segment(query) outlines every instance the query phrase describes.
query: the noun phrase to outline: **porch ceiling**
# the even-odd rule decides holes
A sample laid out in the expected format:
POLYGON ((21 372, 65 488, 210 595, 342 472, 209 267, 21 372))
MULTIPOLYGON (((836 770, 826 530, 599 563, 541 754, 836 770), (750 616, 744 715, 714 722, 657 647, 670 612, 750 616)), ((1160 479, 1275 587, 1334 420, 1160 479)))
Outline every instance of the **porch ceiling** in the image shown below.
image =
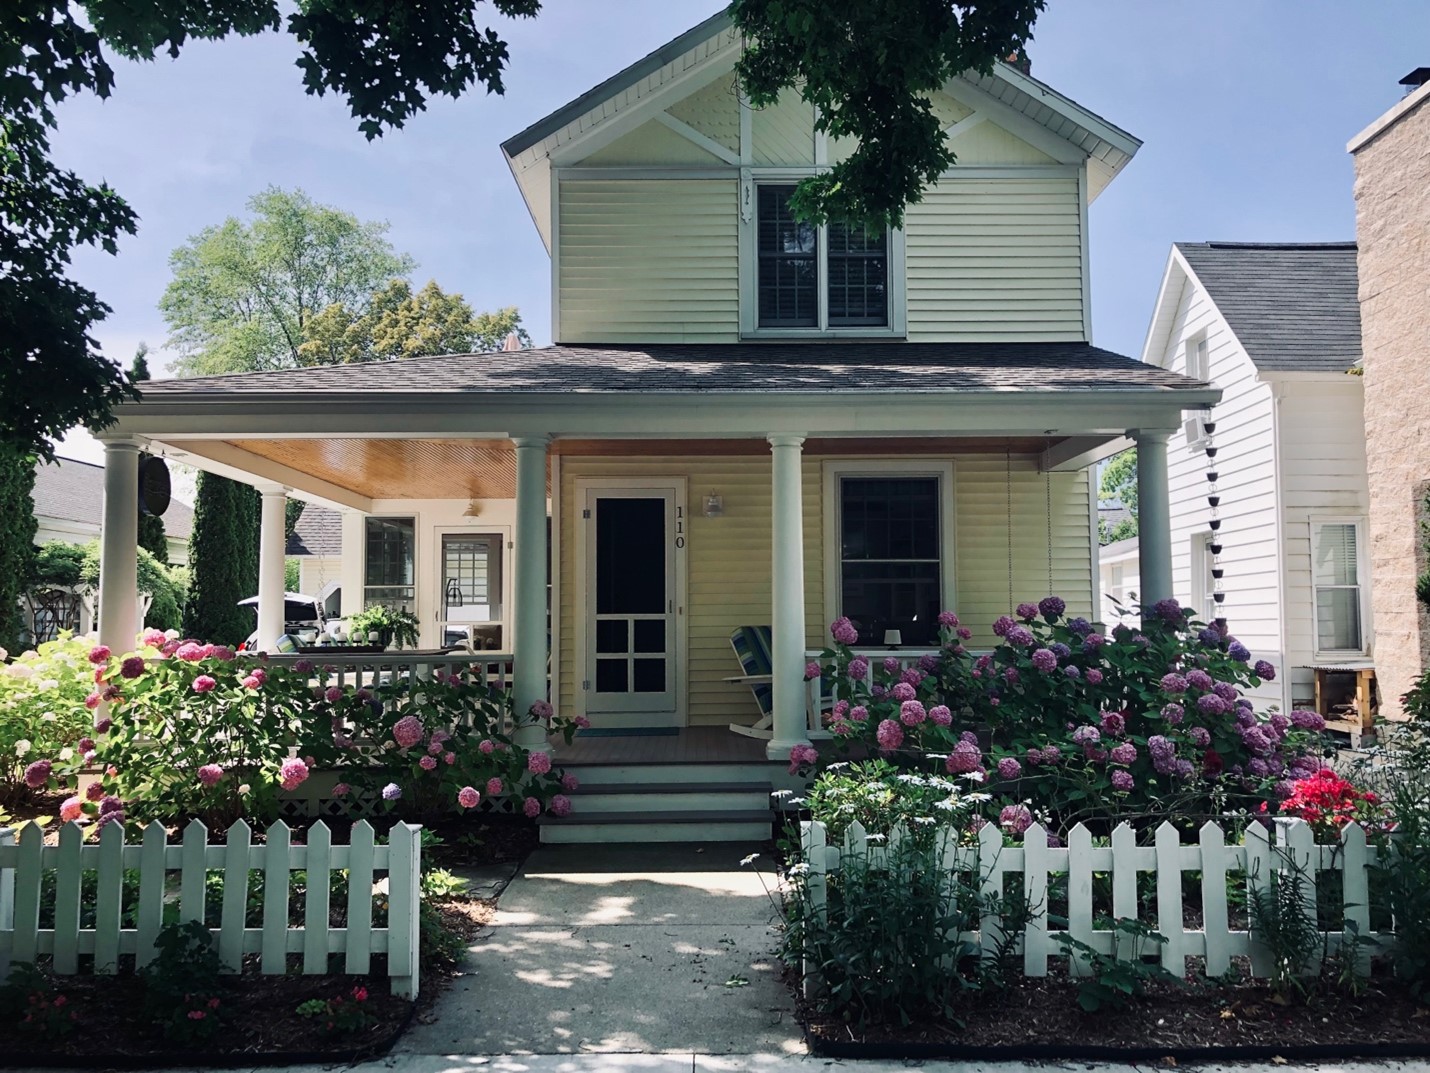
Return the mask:
MULTIPOLYGON (((515 460, 510 441, 498 439, 332 438, 169 441, 169 445, 195 462, 207 458, 242 470, 245 456, 260 476, 274 480, 280 473, 311 478, 315 493, 323 487, 342 489, 369 500, 408 499, 510 499, 515 497, 515 460)), ((804 446, 806 456, 893 455, 948 455, 990 453, 1040 454, 1064 441, 1054 437, 932 437, 924 438, 810 438, 804 446)), ((763 439, 556 439, 550 448, 553 455, 657 458, 768 455, 769 447, 763 439)))

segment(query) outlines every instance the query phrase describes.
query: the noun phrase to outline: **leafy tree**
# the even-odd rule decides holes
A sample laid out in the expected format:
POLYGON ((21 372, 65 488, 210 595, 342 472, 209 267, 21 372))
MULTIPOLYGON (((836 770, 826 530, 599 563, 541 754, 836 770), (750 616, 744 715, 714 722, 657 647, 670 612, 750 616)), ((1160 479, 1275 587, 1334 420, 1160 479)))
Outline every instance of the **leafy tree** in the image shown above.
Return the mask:
MULTIPOLYGON (((344 95, 360 130, 370 139, 411 119, 433 95, 457 96, 479 83, 500 94, 509 50, 499 34, 477 22, 482 0, 320 0, 295 5, 284 21, 278 0, 77 0, 5 0, 0 12, 0 265, 0 440, 27 455, 53 458, 52 440, 80 422, 99 427, 109 423, 111 406, 133 393, 126 374, 103 357, 90 333, 111 310, 95 293, 66 277, 75 248, 91 244, 114 254, 119 237, 136 231, 136 215, 115 190, 92 184, 51 160, 50 136, 58 124, 54 106, 80 92, 109 98, 116 80, 108 53, 134 60, 152 60, 163 52, 176 57, 190 39, 217 40, 231 35, 251 36, 284 28, 301 45, 297 65, 308 93, 344 95)), ((541 0, 489 0, 492 12, 503 17, 536 16, 541 0)))
POLYGON ((794 89, 817 109, 816 129, 857 142, 853 154, 829 170, 801 182, 792 204, 797 215, 820 223, 831 217, 880 228, 901 223, 904 209, 956 161, 927 96, 963 71, 989 72, 997 60, 1020 56, 1046 0, 749 0, 734 0, 731 7, 735 22, 750 42, 736 69, 743 88, 756 107, 775 103, 782 90, 794 89))
POLYGON ((271 187, 249 200, 248 208, 255 218, 247 223, 232 217, 199 233, 170 255, 173 276, 159 304, 172 332, 167 344, 182 353, 174 368, 179 375, 197 375, 291 368, 305 363, 300 354, 310 319, 333 303, 365 312, 371 295, 384 282, 411 269, 412 259, 395 253, 386 238, 386 223, 363 223, 351 214, 315 203, 300 190, 290 192, 271 187))
POLYGON ((1129 512, 1131 517, 1109 526, 1104 520, 1099 522, 1100 539, 1103 544, 1138 536, 1137 453, 1135 448, 1130 448, 1112 457, 1103 468, 1099 483, 1099 499, 1119 501, 1129 512))
POLYGON ((202 471, 198 477, 190 551, 190 584, 183 629, 187 635, 215 643, 234 644, 248 636, 253 626, 252 611, 236 606, 258 590, 258 543, 261 497, 254 488, 202 471))
MULTIPOLYGON (((138 592, 149 595, 151 600, 143 625, 165 630, 181 628, 187 594, 188 574, 183 568, 167 567, 145 549, 139 548, 138 553, 136 584, 138 592)), ((82 554, 80 574, 81 583, 93 589, 98 589, 101 548, 99 540, 93 540, 79 549, 82 554)), ((53 549, 58 542, 49 542, 43 550, 53 549)))
POLYGON ((0 442, 0 647, 13 651, 19 648, 19 635, 22 623, 19 601, 32 568, 33 542, 37 528, 32 499, 36 458, 12 444, 0 442))
POLYGON ((461 294, 445 292, 432 280, 414 294, 407 280, 395 279, 373 294, 362 311, 335 302, 310 320, 305 327, 306 340, 298 350, 302 364, 338 364, 445 354, 480 353, 499 349, 509 333, 516 332, 526 346, 532 345, 516 307, 505 307, 490 313, 475 314, 461 294))

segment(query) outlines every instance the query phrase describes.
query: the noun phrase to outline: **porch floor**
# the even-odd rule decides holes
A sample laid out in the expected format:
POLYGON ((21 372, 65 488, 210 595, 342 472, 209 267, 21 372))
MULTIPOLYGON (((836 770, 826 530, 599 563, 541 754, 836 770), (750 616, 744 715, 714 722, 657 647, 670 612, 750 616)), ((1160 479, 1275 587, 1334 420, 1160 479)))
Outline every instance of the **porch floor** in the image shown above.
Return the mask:
POLYGON ((570 745, 560 742, 555 743, 553 759, 558 765, 603 764, 639 765, 654 764, 742 763, 767 762, 764 741, 734 734, 725 726, 681 727, 675 735, 584 736, 579 733, 570 745))

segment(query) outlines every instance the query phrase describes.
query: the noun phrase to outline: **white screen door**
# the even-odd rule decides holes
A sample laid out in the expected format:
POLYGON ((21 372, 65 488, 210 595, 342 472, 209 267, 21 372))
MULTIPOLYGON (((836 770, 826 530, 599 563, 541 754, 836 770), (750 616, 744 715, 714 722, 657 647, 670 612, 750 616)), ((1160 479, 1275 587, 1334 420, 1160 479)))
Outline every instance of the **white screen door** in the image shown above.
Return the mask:
MULTIPOLYGON (((629 721, 633 725, 670 723, 676 711, 677 661, 675 541, 684 520, 677 518, 676 490, 659 488, 619 489, 589 488, 585 500, 587 653, 583 684, 588 714, 639 713, 645 717, 629 721)), ((598 721, 613 726, 627 721, 611 719, 598 721)))

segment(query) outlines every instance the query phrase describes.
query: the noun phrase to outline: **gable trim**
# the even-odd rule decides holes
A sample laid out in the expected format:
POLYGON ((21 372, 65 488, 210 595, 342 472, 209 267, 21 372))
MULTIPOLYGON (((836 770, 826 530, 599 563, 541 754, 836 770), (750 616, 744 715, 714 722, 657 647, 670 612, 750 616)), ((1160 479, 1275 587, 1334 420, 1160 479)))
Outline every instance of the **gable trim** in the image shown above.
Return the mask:
POLYGON ((737 166, 740 162, 740 156, 725 146, 700 132, 688 124, 672 115, 667 111, 662 110, 654 115, 654 120, 692 143, 702 150, 714 156, 728 164, 737 166))

